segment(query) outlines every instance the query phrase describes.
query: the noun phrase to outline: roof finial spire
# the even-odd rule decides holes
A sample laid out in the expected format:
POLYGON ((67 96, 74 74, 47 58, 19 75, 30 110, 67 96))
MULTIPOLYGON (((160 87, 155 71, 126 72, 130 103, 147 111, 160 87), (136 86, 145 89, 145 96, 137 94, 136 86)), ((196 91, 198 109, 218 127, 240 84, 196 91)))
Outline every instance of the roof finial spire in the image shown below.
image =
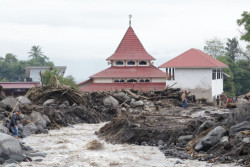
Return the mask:
POLYGON ((131 26, 131 21, 132 15, 130 13, 129 18, 129 26, 131 26))

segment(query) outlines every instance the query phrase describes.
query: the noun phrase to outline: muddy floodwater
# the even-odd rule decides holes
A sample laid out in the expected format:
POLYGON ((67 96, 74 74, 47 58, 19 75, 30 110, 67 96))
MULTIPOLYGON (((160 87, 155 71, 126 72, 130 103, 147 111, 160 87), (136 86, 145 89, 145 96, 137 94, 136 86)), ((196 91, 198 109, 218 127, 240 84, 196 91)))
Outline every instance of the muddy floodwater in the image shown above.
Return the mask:
POLYGON ((125 144, 109 144, 102 140, 99 140, 104 144, 104 148, 100 150, 89 150, 86 148, 86 144, 91 141, 99 138, 93 133, 105 124, 103 123, 100 124, 81 124, 75 125, 71 127, 66 127, 59 130, 52 130, 47 134, 43 134, 33 135, 28 137, 22 140, 28 145, 31 146, 34 150, 38 150, 47 154, 46 158, 40 157, 42 158, 36 157, 33 162, 23 162, 20 164, 24 167, 28 167, 32 166, 37 167, 173 167, 171 166, 180 167, 221 167, 236 166, 233 164, 213 164, 205 162, 194 160, 181 160, 173 158, 166 158, 162 152, 156 147, 144 146, 131 145, 125 144))

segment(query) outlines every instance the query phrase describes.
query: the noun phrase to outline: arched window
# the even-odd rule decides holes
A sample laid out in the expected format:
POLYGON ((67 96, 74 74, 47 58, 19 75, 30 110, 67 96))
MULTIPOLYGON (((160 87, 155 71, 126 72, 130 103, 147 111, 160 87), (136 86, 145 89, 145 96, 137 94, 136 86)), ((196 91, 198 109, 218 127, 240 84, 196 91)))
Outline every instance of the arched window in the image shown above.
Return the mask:
POLYGON ((141 82, 145 82, 142 78, 140 81, 141 82))
POLYGON ((120 81, 121 82, 125 82, 122 78, 120 81))
POLYGON ((140 60, 139 65, 147 65, 147 62, 145 61, 141 61, 140 60))
POLYGON ((137 80, 132 79, 128 79, 130 80, 127 80, 127 82, 137 82, 137 80))
POLYGON ((148 79, 146 79, 145 82, 150 82, 150 80, 148 79))
POLYGON ((115 80, 113 81, 115 82, 119 82, 119 80, 117 79, 115 80))
POLYGON ((121 61, 118 61, 117 60, 116 65, 122 65, 125 64, 121 61))
POLYGON ((135 62, 133 61, 129 61, 128 60, 127 65, 135 65, 135 62))

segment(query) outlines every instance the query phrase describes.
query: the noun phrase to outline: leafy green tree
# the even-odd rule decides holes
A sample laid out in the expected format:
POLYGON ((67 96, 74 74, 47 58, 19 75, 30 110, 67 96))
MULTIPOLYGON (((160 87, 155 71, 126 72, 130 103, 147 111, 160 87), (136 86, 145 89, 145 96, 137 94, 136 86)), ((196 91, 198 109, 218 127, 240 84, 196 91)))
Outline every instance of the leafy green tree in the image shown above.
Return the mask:
POLYGON ((218 56, 217 59, 225 64, 226 64, 230 67, 228 68, 223 69, 223 73, 224 72, 230 76, 228 79, 228 77, 224 77, 224 88, 223 88, 227 95, 230 96, 234 97, 236 95, 236 91, 234 79, 234 72, 233 72, 235 68, 234 62, 227 56, 218 56))
POLYGON ((215 58, 218 56, 220 56, 224 55, 225 51, 224 44, 221 40, 215 37, 213 38, 205 41, 204 51, 211 56, 215 58))
POLYGON ((244 11, 241 16, 242 16, 242 18, 237 20, 237 24, 240 26, 243 26, 244 27, 244 31, 246 32, 242 32, 241 39, 246 41, 249 42, 250 42, 250 12, 244 11))
POLYGON ((235 37, 231 39, 228 38, 227 40, 226 47, 225 49, 229 58, 231 58, 235 63, 236 58, 240 57, 239 56, 240 51, 239 47, 239 43, 237 39, 235 37))

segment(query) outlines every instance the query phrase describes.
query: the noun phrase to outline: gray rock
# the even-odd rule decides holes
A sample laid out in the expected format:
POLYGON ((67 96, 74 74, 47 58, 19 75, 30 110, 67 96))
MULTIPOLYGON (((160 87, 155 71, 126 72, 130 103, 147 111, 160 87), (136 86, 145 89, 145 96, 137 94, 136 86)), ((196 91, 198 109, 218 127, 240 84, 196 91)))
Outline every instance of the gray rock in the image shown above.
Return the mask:
POLYGON ((122 101, 130 101, 130 97, 125 93, 123 92, 119 92, 115 94, 114 93, 115 98, 116 98, 122 101))
POLYGON ((250 130, 250 123, 248 121, 244 121, 244 122, 239 123, 233 126, 229 129, 229 135, 232 135, 238 132, 246 130, 250 130))
POLYGON ((16 101, 20 100, 19 101, 19 103, 22 104, 31 104, 31 102, 27 97, 23 96, 20 96, 16 98, 16 101))
POLYGON ((225 142, 229 142, 228 136, 223 136, 220 140, 220 142, 224 143, 225 142))
POLYGON ((6 133, 6 135, 9 131, 7 127, 6 129, 5 125, 4 127, 1 121, 0 123, 0 132, 6 133))
POLYGON ((3 100, 1 102, 5 105, 11 108, 12 109, 14 109, 16 105, 16 109, 17 111, 19 109, 19 105, 18 105, 16 100, 12 97, 8 97, 3 100))
POLYGON ((15 138, 9 135, 0 132, 0 156, 2 157, 6 157, 8 159, 13 159, 17 161, 22 161, 24 158, 19 141, 15 138))
POLYGON ((157 144, 159 145, 157 146, 164 146, 165 143, 161 140, 159 140, 157 144))
POLYGON ((208 130, 206 129, 210 128, 214 126, 214 123, 210 121, 205 121, 198 129, 196 135, 197 136, 198 135, 205 130, 208 130))
POLYGON ((130 104, 133 108, 135 102, 137 101, 133 98, 132 98, 130 102, 130 104))
POLYGON ((222 126, 218 126, 212 130, 205 136, 199 140, 195 147, 195 150, 198 151, 206 151, 214 145, 219 142, 222 137, 226 134, 226 128, 225 130, 222 126))
POLYGON ((6 103, 5 105, 1 100, 0 102, 0 108, 4 109, 4 111, 7 107, 6 103))
POLYGON ((1 113, 0 114, 0 121, 4 119, 5 119, 5 115, 1 113))
POLYGON ((70 105, 68 101, 64 101, 63 104, 66 105, 67 109, 70 105))
POLYGON ((40 113, 35 111, 32 111, 31 116, 30 114, 31 120, 31 121, 35 123, 35 125, 40 126, 43 128, 47 128, 47 124, 46 120, 44 120, 40 113))
POLYGON ((245 139, 244 137, 242 141, 246 143, 250 143, 250 138, 249 137, 245 137, 245 139))
POLYGON ((51 121, 47 115, 43 114, 41 115, 44 120, 46 121, 46 125, 50 124, 51 122, 51 121))
POLYGON ((54 103, 56 101, 53 99, 49 99, 47 100, 42 104, 45 106, 49 106, 49 105, 54 103))
POLYGON ((35 134, 38 130, 38 129, 35 124, 31 123, 28 124, 23 127, 23 135, 26 137, 32 134, 35 134))
POLYGON ((59 109, 64 109, 68 107, 64 104, 60 104, 62 105, 59 105, 59 109))
POLYGON ((30 153, 26 153, 27 156, 32 157, 46 157, 46 153, 40 152, 32 152, 30 153))
POLYGON ((176 140, 179 142, 183 144, 184 145, 186 145, 189 141, 193 139, 193 135, 184 135, 186 136, 181 136, 176 140))
POLYGON ((141 100, 134 102, 133 106, 134 104, 134 108, 135 107, 143 106, 144 104, 145 103, 141 100))
POLYGON ((22 120, 25 121, 30 122, 31 120, 31 119, 28 115, 24 114, 23 113, 22 120))
POLYGON ((115 98, 111 96, 108 96, 104 98, 103 102, 105 106, 110 106, 114 108, 117 108, 119 104, 119 103, 115 98))

